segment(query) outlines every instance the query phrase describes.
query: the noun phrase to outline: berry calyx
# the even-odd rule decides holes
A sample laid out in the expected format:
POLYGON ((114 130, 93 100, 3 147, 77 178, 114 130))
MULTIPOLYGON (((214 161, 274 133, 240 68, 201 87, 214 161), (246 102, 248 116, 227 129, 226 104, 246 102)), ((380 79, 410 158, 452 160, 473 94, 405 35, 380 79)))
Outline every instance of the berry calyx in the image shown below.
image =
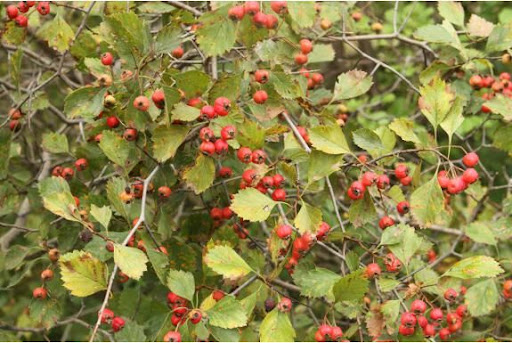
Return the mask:
POLYGON ((373 279, 380 276, 381 272, 382 272, 380 266, 376 263, 371 263, 367 265, 365 272, 368 279, 373 279))
POLYGON ((267 82, 269 78, 269 72, 266 70, 257 70, 254 74, 255 81, 259 83, 263 84, 267 82))
POLYGON ((226 141, 234 138, 236 134, 236 128, 233 126, 229 125, 224 127, 221 129, 221 138, 226 141))
POLYGON ((237 158, 243 163, 250 163, 252 158, 252 150, 247 147, 241 147, 237 152, 237 158))
POLYGON ((111 310, 107 308, 106 308, 102 311, 101 316, 101 323, 106 324, 110 324, 112 320, 114 317, 114 312, 111 310))
POLYGON ((151 97, 153 102, 157 108, 162 109, 165 107, 165 95, 163 91, 159 89, 158 89, 153 92, 152 97, 151 97))
POLYGON ((410 211, 410 207, 409 202, 405 201, 402 201, 398 203, 396 208, 397 208, 398 213, 402 215, 406 214, 410 211))
POLYGON ((199 135, 199 136, 202 141, 210 141, 214 139, 215 137, 213 131, 208 127, 204 127, 200 130, 199 135))
POLYGON ((136 97, 133 103, 133 106, 140 111, 147 111, 149 108, 149 101, 147 97, 141 95, 141 96, 136 97))
POLYGON ((265 161, 267 157, 266 153, 263 150, 259 149, 258 150, 254 150, 251 155, 251 161, 256 164, 263 164, 265 161))

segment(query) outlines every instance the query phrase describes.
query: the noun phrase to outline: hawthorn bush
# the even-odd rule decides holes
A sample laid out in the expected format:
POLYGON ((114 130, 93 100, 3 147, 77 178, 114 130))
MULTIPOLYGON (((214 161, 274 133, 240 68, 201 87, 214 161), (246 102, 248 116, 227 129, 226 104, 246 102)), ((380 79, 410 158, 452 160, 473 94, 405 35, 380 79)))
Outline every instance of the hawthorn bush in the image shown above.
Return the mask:
POLYGON ((512 123, 512 84, 511 80, 512 10, 503 3, 420 3, 262 2, 230 3, 202 2, 44 2, 2 3, 0 103, 0 248, 0 339, 6 341, 30 340, 113 341, 337 341, 512 340, 512 215, 512 123))

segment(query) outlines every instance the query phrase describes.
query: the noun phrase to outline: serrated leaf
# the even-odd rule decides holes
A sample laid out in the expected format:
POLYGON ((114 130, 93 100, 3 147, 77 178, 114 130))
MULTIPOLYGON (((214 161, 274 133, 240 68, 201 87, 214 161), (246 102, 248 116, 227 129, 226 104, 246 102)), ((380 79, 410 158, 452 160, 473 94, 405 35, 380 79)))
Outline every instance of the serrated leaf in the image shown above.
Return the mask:
POLYGON ((334 90, 333 100, 341 100, 350 99, 361 95, 365 93, 370 89, 373 84, 372 77, 367 75, 367 73, 363 71, 355 69, 339 75, 336 82, 334 90))
POLYGON ((286 99, 292 99, 305 96, 304 91, 301 86, 300 82, 296 78, 289 74, 283 72, 275 71, 271 71, 269 78, 269 83, 272 84, 277 93, 282 97, 286 99))
POLYGON ((92 203, 90 213, 105 229, 108 229, 109 223, 111 219, 112 215, 112 211, 109 206, 98 207, 92 203))
POLYGON ((115 333, 115 338, 117 342, 145 342, 147 339, 144 333, 144 327, 132 321, 128 321, 123 329, 115 333))
POLYGON ((414 219, 422 226, 427 227, 430 225, 439 223, 444 212, 444 198, 442 190, 439 185, 436 174, 432 179, 416 189, 412 194, 410 198, 411 212, 414 219))
POLYGON ((311 143, 316 149, 328 154, 342 154, 351 153, 344 135, 340 127, 336 125, 331 125, 329 126, 318 126, 313 128, 309 130, 309 135, 311 143))
POLYGON ((248 147, 252 149, 258 149, 263 147, 265 143, 265 131, 257 122, 250 120, 246 119, 242 124, 237 126, 238 132, 236 139, 240 144, 242 146, 248 147))
POLYGON ((169 269, 169 257, 162 252, 155 250, 151 249, 147 249, 146 253, 151 264, 155 272, 161 283, 165 285, 167 282, 167 273, 169 269))
POLYGON ((397 258, 406 266, 408 266, 410 260, 421 246, 423 242, 423 238, 422 238, 416 234, 414 228, 404 224, 399 224, 399 225, 390 227, 384 230, 381 240, 381 245, 386 245, 397 258))
POLYGON ((332 289, 335 283, 340 280, 341 277, 337 274, 327 269, 321 268, 317 268, 301 273, 294 273, 292 276, 295 282, 301 289, 301 295, 309 297, 322 297, 330 295, 332 296, 332 289))
POLYGON ((99 115, 103 108, 103 102, 106 89, 89 87, 84 87, 73 91, 67 95, 64 101, 64 112, 68 118, 73 118, 80 117, 86 119, 92 119, 99 115))
POLYGON ((441 16, 453 24, 461 27, 464 26, 464 10, 461 3, 453 1, 439 1, 438 4, 438 9, 441 16))
POLYGON ((440 124, 441 128, 446 132, 449 137, 450 142, 453 135, 456 131, 462 124, 464 121, 464 116, 462 115, 463 109, 463 99, 460 97, 456 97, 453 103, 452 107, 444 119, 440 124))
POLYGON ((413 143, 418 144, 421 142, 413 130, 414 124, 412 120, 405 118, 396 118, 388 126, 391 130, 397 134, 402 140, 413 143))
POLYGON ((294 220, 294 224, 300 233, 303 234, 307 232, 312 234, 316 233, 316 232, 322 221, 322 213, 320 209, 310 205, 302 201, 302 206, 294 220))
POLYGON ((181 125, 172 125, 170 126, 160 126, 155 129, 153 133, 152 139, 153 145, 153 154, 154 158, 161 162, 164 162, 170 158, 174 157, 177 150, 187 135, 189 130, 187 126, 181 125))
POLYGON ((313 150, 310 155, 308 169, 308 185, 323 178, 339 170, 340 166, 342 162, 342 155, 334 155, 326 154, 317 150, 313 150))
POLYGON ((80 216, 77 212, 75 201, 70 191, 69 185, 65 179, 60 177, 52 177, 44 180, 39 183, 39 192, 43 200, 44 207, 55 214, 71 221, 80 221, 80 216))
POLYGON ((510 23, 505 24, 501 24, 495 25, 487 41, 486 50, 488 52, 500 52, 508 49, 512 47, 512 23, 508 22, 510 23))
POLYGON ((456 45, 461 43, 456 40, 447 29, 447 28, 442 25, 436 24, 431 24, 429 25, 423 26, 419 28, 415 31, 414 36, 418 39, 433 43, 436 43, 450 45, 456 45))
POLYGON ((189 106, 181 102, 176 105, 172 111, 172 115, 171 120, 174 121, 181 121, 190 122, 195 120, 199 117, 200 113, 199 109, 195 107, 189 106))
POLYGON ((215 166, 214 162, 212 158, 204 155, 203 154, 199 154, 196 159, 194 166, 186 169, 183 173, 183 180, 185 180, 188 186, 192 188, 196 194, 200 194, 209 188, 212 184, 215 177, 215 166))
POLYGON ((508 122, 512 121, 512 100, 508 97, 498 93, 492 100, 486 101, 483 105, 489 108, 493 113, 500 114, 504 120, 508 122))
POLYGON ((351 204, 348 212, 349 220, 355 227, 359 227, 366 223, 373 221, 376 217, 377 213, 369 192, 365 192, 364 197, 361 199, 355 201, 351 204))
POLYGON ((272 210, 277 203, 269 197, 263 194, 254 188, 246 188, 235 194, 230 207, 236 214, 245 220, 254 221, 263 221, 268 218, 272 210))
POLYGON ((172 292, 188 300, 193 301, 193 297, 195 293, 195 282, 193 274, 189 272, 175 270, 171 269, 169 273, 167 281, 167 285, 172 292))
POLYGON ((43 134, 42 143, 43 149, 51 153, 67 153, 69 150, 68 141, 66 135, 58 133, 52 132, 43 134))
POLYGON ((378 279, 378 283, 379 287, 382 292, 389 292, 393 290, 394 288, 400 284, 400 281, 394 279, 382 278, 382 277, 378 279))
POLYGON ((148 260, 146 254, 137 248, 129 247, 118 244, 114 244, 114 260, 122 272, 132 279, 139 280, 140 278, 147 269, 146 262, 147 264, 148 260))
POLYGON ((240 302, 236 300, 234 296, 228 295, 219 301, 211 308, 206 311, 208 315, 210 325, 218 327, 225 329, 229 329, 246 326, 248 319, 244 308, 240 302))
POLYGON ((38 35, 42 38, 48 41, 48 45, 53 48, 60 52, 66 51, 69 47, 74 37, 74 32, 72 29, 62 17, 60 14, 57 14, 52 21, 48 21, 42 26, 38 32, 38 35))
POLYGON ((163 54, 171 52, 179 46, 182 40, 180 36, 181 34, 181 29, 176 26, 167 26, 159 31, 155 39, 154 48, 156 54, 163 54))
POLYGON ((102 75, 109 74, 110 70, 108 66, 103 65, 100 59, 98 58, 92 58, 86 57, 88 58, 84 58, 84 63, 87 68, 88 68, 89 72, 97 78, 101 77, 102 75))
MULTIPOLYGON (((315 43, 313 51, 308 55, 308 63, 310 64, 312 63, 329 62, 333 61, 335 57, 335 52, 333 47, 332 44, 327 44, 315 43)), ((329 4, 326 2, 323 5, 329 4)))
POLYGON ((353 138, 354 143, 362 149, 368 151, 376 150, 379 151, 384 148, 381 140, 379 136, 374 132, 369 129, 365 128, 361 128, 352 132, 353 138))
POLYGON ((437 77, 431 81, 431 83, 420 88, 421 96, 419 103, 419 108, 435 129, 446 117, 452 107, 452 103, 455 99, 455 95, 450 90, 445 81, 437 77))
POLYGON ((333 285, 333 293, 337 302, 342 301, 358 301, 362 299, 368 290, 369 286, 369 281, 364 275, 364 270, 358 270, 347 275, 343 277, 337 282, 333 285))
POLYGON ((181 90, 186 94, 187 98, 193 97, 197 97, 201 96, 205 92, 206 92, 210 84, 210 79, 209 75, 199 70, 191 70, 179 73, 175 72, 169 76, 173 80, 169 86, 173 85, 177 88, 181 90))
POLYGON ((478 222, 474 222, 469 224, 464 230, 466 235, 475 242, 480 243, 494 245, 497 243, 493 231, 489 228, 487 224, 478 222))
POLYGON ((296 335, 295 330, 292 325, 287 314, 279 311, 276 307, 275 309, 268 313, 262 321, 259 329, 260 339, 261 342, 294 342, 296 335))
POLYGON ((232 102, 236 102, 236 99, 240 96, 242 79, 242 74, 236 73, 231 74, 225 73, 220 76, 220 77, 213 85, 208 94, 208 98, 210 103, 214 103, 215 99, 219 97, 224 96, 231 100, 232 102))
POLYGON ((488 37, 491 33, 495 25, 491 23, 475 14, 472 13, 466 28, 470 36, 479 37, 488 37))
POLYGON ((479 282, 476 284, 468 288, 464 298, 469 312, 473 317, 477 317, 490 314, 494 311, 498 303, 499 299, 499 295, 495 280, 493 279, 488 279, 479 282))
POLYGON ((78 297, 85 297, 100 291, 106 289, 107 285, 107 266, 87 252, 74 250, 73 252, 62 255, 59 260, 60 272, 64 287, 71 291, 71 294, 78 297))
POLYGON ((120 194, 125 191, 125 189, 128 184, 120 177, 116 177, 109 180, 106 187, 107 191, 107 197, 114 209, 128 221, 130 220, 128 213, 129 205, 125 204, 120 198, 120 194))
POLYGON ((213 12, 207 12, 200 17, 199 20, 203 24, 197 31, 197 42, 204 53, 208 56, 219 56, 228 51, 234 46, 236 39, 236 29, 232 20, 226 15, 228 8, 232 5, 226 5, 213 12), (220 40, 219 37, 223 37, 220 40))
POLYGON ((315 19, 316 13, 314 5, 314 2, 310 1, 292 1, 288 3, 288 10, 289 14, 295 25, 299 28, 307 28, 313 26, 315 19))
POLYGON ((400 300, 389 300, 383 303, 380 310, 383 315, 387 329, 388 334, 393 334, 395 329, 394 328, 399 316, 400 312, 400 300))
POLYGON ((473 256, 464 259, 454 264, 449 270, 445 272, 442 276, 449 276, 464 279, 473 279, 485 277, 495 277, 500 274, 504 272, 504 271, 500 266, 498 262, 491 257, 487 256, 473 256))
POLYGON ((124 139, 112 131, 105 130, 103 131, 101 140, 99 144, 100 148, 109 159, 116 164, 124 169, 128 173, 138 162, 138 152, 135 146, 130 142, 124 139))
POLYGON ((226 278, 233 279, 237 279, 246 275, 253 271, 251 267, 246 263, 244 259, 237 254, 231 247, 221 245, 211 248, 205 256, 204 261, 208 267, 218 274, 222 275, 226 278))

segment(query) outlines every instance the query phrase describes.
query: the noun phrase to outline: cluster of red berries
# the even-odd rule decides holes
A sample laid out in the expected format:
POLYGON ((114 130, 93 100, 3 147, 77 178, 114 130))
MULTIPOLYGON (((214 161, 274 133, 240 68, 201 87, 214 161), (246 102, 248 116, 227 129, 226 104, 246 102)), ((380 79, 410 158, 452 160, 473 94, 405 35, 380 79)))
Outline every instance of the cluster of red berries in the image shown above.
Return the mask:
MULTIPOLYGON (((37 299, 41 299, 43 300, 47 298, 48 293, 45 287, 38 287, 33 290, 33 298, 37 299)), ((43 283, 49 281, 53 279, 54 275, 53 271, 50 269, 46 269, 41 272, 41 279, 43 283)))
POLYGON ((440 171, 437 176, 439 184, 441 188, 446 190, 451 195, 460 193, 466 189, 471 184, 477 181, 479 176, 477 171, 473 167, 477 165, 479 161, 478 155, 474 152, 470 152, 463 157, 462 162, 467 168, 463 173, 463 174, 450 179, 448 176, 446 171, 440 171))
MULTIPOLYGON (((482 76, 478 75, 474 75, 469 79, 469 83, 471 87, 477 90, 482 90, 481 98, 484 100, 491 100, 495 95, 500 93, 507 97, 512 98, 512 88, 511 75, 507 72, 502 72, 497 79, 490 75, 482 76)), ((488 114, 491 110, 486 106, 482 104, 481 111, 488 114)))
POLYGON ((210 210, 210 217, 212 218, 214 222, 214 226, 219 226, 222 220, 227 220, 231 219, 233 215, 233 211, 228 207, 221 208, 215 207, 210 210))
POLYGON ((117 332, 123 329, 125 325, 125 321, 123 318, 116 316, 115 315, 113 311, 107 308, 105 308, 101 314, 101 323, 104 324, 110 324, 113 331, 117 332))
MULTIPOLYGON (((256 1, 248 1, 241 5, 237 5, 229 9, 228 14, 229 18, 233 20, 242 20, 246 14, 247 15, 252 16, 252 20, 255 25, 260 28, 264 27, 268 29, 273 29, 277 28, 278 24, 278 18, 272 14, 266 14, 261 11, 260 7, 260 3, 256 1)), ((271 1, 271 8, 276 14, 281 15, 286 14, 288 10, 286 1, 271 1)))
POLYGON ((10 130, 13 131, 17 131, 17 130, 20 126, 19 120, 23 117, 23 113, 18 109, 16 109, 12 108, 9 112, 8 115, 10 120, 9 125, 10 130))
POLYGON ((315 333, 315 340, 318 342, 325 342, 327 341, 338 342, 342 341, 343 332, 341 328, 338 326, 332 326, 327 324, 324 324, 320 325, 315 333))
MULTIPOLYGON (((52 175, 57 177, 61 177, 68 181, 72 179, 74 177, 75 171, 73 168, 69 167, 55 166, 52 170, 52 175)), ((74 166, 76 170, 76 171, 80 172, 86 170, 88 167, 88 160, 84 158, 80 158, 75 161, 74 166)))
MULTIPOLYGON (((440 308, 431 308, 429 315, 430 320, 424 315, 427 310, 427 304, 422 300, 418 299, 411 302, 410 311, 402 313, 400 322, 399 333, 404 336, 410 336, 414 334, 417 326, 421 327, 424 337, 431 338, 436 336, 436 331, 442 341, 447 341, 451 335, 461 330, 463 318, 467 316, 467 305, 461 304, 456 308, 455 312, 448 312, 446 315, 446 321, 447 327, 439 328, 444 318, 444 311, 440 308)), ((452 288, 450 288, 444 292, 444 299, 449 303, 455 303, 459 297, 459 293, 452 288)), ((461 295, 465 294, 466 288, 461 286, 461 295)))
MULTIPOLYGON (((28 27, 28 16, 19 13, 27 13, 30 9, 32 7, 36 5, 36 1, 21 1, 16 5, 10 5, 6 7, 6 13, 9 19, 14 20, 17 25, 21 27, 28 27)), ((39 1, 36 8, 40 15, 44 16, 50 13, 50 3, 47 1, 39 1)))
POLYGON ((203 127, 199 133, 199 137, 202 141, 198 149, 204 154, 208 156, 211 156, 215 154, 222 156, 226 154, 229 150, 229 146, 227 141, 233 139, 236 134, 236 127, 228 125, 221 129, 221 137, 217 139, 216 138, 213 130, 208 127, 203 127))
POLYGON ((350 199, 354 200, 363 199, 366 188, 371 186, 376 185, 378 189, 383 190, 387 189, 389 187, 390 181, 389 177, 385 174, 379 175, 369 171, 364 173, 359 180, 353 182, 348 189, 347 194, 350 199))
MULTIPOLYGON (((384 260, 384 264, 388 272, 392 273, 396 273, 400 271, 402 267, 402 263, 394 254, 390 252, 385 256, 384 260)), ((368 279, 372 279, 380 277, 382 270, 378 263, 371 263, 366 266, 365 274, 368 279)))

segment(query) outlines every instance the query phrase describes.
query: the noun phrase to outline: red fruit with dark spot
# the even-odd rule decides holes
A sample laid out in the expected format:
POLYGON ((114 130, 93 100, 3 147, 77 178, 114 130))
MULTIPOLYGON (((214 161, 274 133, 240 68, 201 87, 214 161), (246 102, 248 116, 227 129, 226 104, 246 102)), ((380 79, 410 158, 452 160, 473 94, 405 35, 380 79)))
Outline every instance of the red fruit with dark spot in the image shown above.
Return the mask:
POLYGON ((192 321, 192 324, 196 324, 200 322, 202 318, 202 315, 200 311, 198 310, 194 310, 190 311, 190 312, 188 316, 191 323, 192 321))
POLYGON ((234 138, 236 134, 236 128, 233 126, 229 125, 224 127, 221 129, 221 138, 226 141, 234 138))
POLYGON ((276 201, 285 201, 286 197, 286 192, 284 189, 278 188, 280 189, 275 189, 273 193, 272 194, 272 199, 276 201))
POLYGON ((441 328, 443 329, 439 330, 439 338, 443 341, 448 341, 450 337, 451 333, 449 329, 447 328, 441 328))
POLYGON ((125 324, 125 320, 120 317, 114 317, 112 321, 111 327, 114 332, 117 332, 123 329, 125 324))
POLYGON ((311 76, 311 80, 313 81, 315 85, 322 84, 324 82, 324 78, 322 74, 318 73, 313 73, 311 76))
POLYGON ((435 308, 431 310, 430 315, 431 320, 432 320, 436 322, 441 322, 444 316, 442 309, 438 308, 435 308))
POLYGON ((330 337, 332 341, 341 341, 343 334, 343 332, 341 328, 337 326, 333 326, 332 329, 330 337))
POLYGON ((377 179, 377 188, 383 190, 388 188, 390 183, 389 177, 386 175, 379 175, 377 179))
POLYGON ((306 55, 310 53, 313 49, 313 45, 311 41, 308 39, 301 39, 299 42, 302 54, 306 55))
POLYGON ((271 8, 276 14, 281 15, 287 13, 288 10, 286 1, 271 1, 270 4, 271 8))
POLYGON ((253 23, 258 27, 266 27, 267 23, 267 16, 265 13, 261 12, 256 12, 258 13, 255 13, 252 19, 253 23))
POLYGON ((281 225, 276 228, 276 232, 277 236, 281 239, 288 239, 291 235, 293 231, 291 227, 288 225, 282 224, 284 225, 281 225))
POLYGON ((426 324, 423 328, 423 335, 428 338, 436 336, 434 335, 436 334, 434 325, 430 324, 426 324))
POLYGON ((245 14, 244 7, 243 5, 236 5, 238 6, 231 7, 228 11, 228 15, 230 19, 235 20, 242 20, 245 14))
POLYGON ((242 174, 242 178, 248 185, 252 185, 254 181, 257 177, 258 175, 255 169, 246 169, 242 174))
POLYGON ((267 82, 269 78, 269 72, 266 70, 257 70, 254 74, 255 81, 259 83, 263 84, 267 82))
POLYGON ((60 177, 62 174, 63 168, 61 166, 57 166, 52 169, 52 175, 58 177, 60 177))
POLYGON ((292 307, 292 303, 290 299, 285 297, 283 297, 277 306, 278 310, 282 312, 290 312, 290 311, 292 307))
POLYGON ((414 327, 409 327, 402 325, 400 325, 399 329, 399 333, 404 336, 409 336, 413 335, 415 331, 414 327))
POLYGON ((271 14, 267 14, 266 17, 265 27, 270 30, 272 29, 276 29, 278 26, 278 18, 271 14))
POLYGON ((364 196, 365 188, 363 184, 359 181, 354 181, 351 185, 348 190, 348 195, 352 200, 356 200, 360 199, 364 196))
POLYGON ((406 327, 413 327, 416 325, 417 321, 416 317, 413 313, 409 312, 406 312, 401 315, 401 324, 405 326, 406 327))
POLYGON ((21 27, 27 27, 28 23, 28 19, 27 17, 22 15, 18 15, 15 19, 16 24, 21 27))
POLYGON ((172 191, 170 187, 166 186, 162 186, 158 188, 158 192, 159 196, 163 198, 167 198, 171 195, 172 191))
POLYGON ((366 275, 369 279, 373 279, 380 276, 381 272, 381 270, 380 266, 376 263, 371 263, 367 265, 366 270, 366 275))
POLYGON ((46 289, 42 287, 38 287, 33 290, 33 297, 36 299, 46 299, 47 295, 47 291, 46 289))
POLYGON ((260 164, 264 163, 267 157, 266 153, 263 150, 259 149, 258 150, 254 150, 251 155, 251 161, 256 164, 260 164))
POLYGON ((165 95, 163 91, 159 89, 158 89, 153 92, 152 97, 151 97, 153 102, 157 108, 162 109, 165 107, 165 95))
POLYGON ((222 209, 215 207, 210 210, 210 217, 215 220, 219 220, 222 219, 223 213, 222 214, 222 209))
POLYGON ((181 334, 177 331, 169 331, 164 335, 163 340, 165 342, 181 342, 181 334))
POLYGON ((284 177, 283 176, 279 174, 275 174, 273 177, 273 186, 277 188, 281 186, 282 182, 284 181, 284 177))
POLYGON ((395 224, 394 220, 391 217, 387 216, 383 216, 379 221, 379 226, 382 230, 386 229, 386 228, 394 225, 395 224))
POLYGON ((113 61, 113 55, 109 52, 105 52, 101 57, 101 61, 103 65, 108 66, 112 65, 113 61))
POLYGON ((75 161, 75 167, 77 171, 82 171, 86 170, 88 166, 88 162, 87 159, 83 158, 81 158, 75 161))
POLYGON ((473 167, 477 165, 479 161, 479 156, 474 152, 470 152, 464 156, 462 160, 463 164, 467 167, 473 167))
POLYGON ((205 119, 214 119, 217 115, 213 106, 207 105, 206 105, 201 108, 200 116, 205 119))
POLYGON ((115 128, 119 126, 120 122, 118 118, 115 116, 109 116, 106 120, 106 124, 111 128, 115 128))
POLYGON ((216 290, 212 292, 212 298, 216 301, 220 301, 225 295, 226 294, 222 291, 220 290, 216 290))
POLYGON ((295 55, 294 59, 296 64, 301 65, 303 65, 307 63, 308 61, 308 56, 304 54, 300 53, 296 55, 295 55))
POLYGON ((252 150, 246 147, 240 147, 242 148, 238 149, 237 154, 238 159, 243 163, 250 163, 252 158, 252 150))
POLYGON ((377 180, 377 175, 374 173, 370 171, 364 173, 361 179, 361 183, 366 187, 372 186, 377 180))
POLYGON ((214 139, 215 137, 213 131, 208 127, 204 127, 200 130, 199 135, 200 139, 203 141, 210 141, 214 139))
POLYGON ((316 233, 316 236, 317 240, 321 241, 326 237, 329 232, 331 228, 330 227, 327 223, 322 221, 316 233))
POLYGON ((452 288, 448 288, 444 293, 444 298, 449 302, 454 302, 457 298, 459 293, 452 288))
POLYGON ((408 213, 410 209, 410 206, 408 202, 406 201, 402 201, 397 204, 397 210, 399 213, 399 214, 403 215, 408 213))
POLYGON ((126 128, 123 134, 123 138, 128 141, 133 141, 137 139, 138 133, 136 129, 132 128, 126 128))
POLYGON ((74 170, 71 168, 67 167, 63 169, 61 175, 64 179, 68 180, 68 181, 72 179, 74 175, 74 170))
POLYGON ((6 7, 6 12, 7 16, 11 19, 15 19, 18 15, 18 8, 14 5, 10 5, 6 7))
POLYGON ((229 145, 228 144, 225 140, 219 139, 217 139, 214 144, 215 144, 215 150, 218 155, 223 155, 227 153, 229 149, 229 145))
POLYGON ((402 264, 398 258, 392 253, 388 253, 384 261, 385 261, 386 270, 389 272, 395 273, 399 271, 402 267, 402 264))
POLYGON ((407 166, 403 164, 400 164, 395 167, 395 175, 399 180, 408 176, 408 168, 407 166))
POLYGON ((222 209, 222 217, 223 219, 228 220, 233 216, 233 211, 228 207, 226 207, 222 209))
POLYGON ((464 318, 467 314, 467 306, 463 304, 462 304, 458 306, 456 310, 456 314, 461 318, 464 318))
POLYGON ((425 302, 419 299, 415 299, 411 304, 411 311, 417 315, 419 315, 425 313, 427 306, 425 302))
POLYGON ((183 56, 184 52, 184 49, 180 46, 171 51, 171 55, 175 58, 179 59, 183 56))
POLYGON ((231 168, 229 167, 221 167, 218 173, 219 177, 226 178, 228 178, 232 176, 233 172, 231 168))
POLYGON ((214 154, 216 150, 215 144, 209 141, 203 141, 200 145, 199 150, 204 154, 210 156, 214 154))
POLYGON ((149 108, 149 101, 147 97, 140 95, 142 96, 139 96, 134 99, 133 106, 140 111, 147 111, 149 108))
POLYGON ((331 336, 332 332, 332 328, 331 326, 326 324, 321 324, 315 334, 315 340, 318 342, 325 342, 327 338, 328 338, 331 336))
POLYGON ((266 176, 262 178, 261 183, 264 187, 268 189, 268 188, 272 188, 274 185, 274 180, 272 176, 266 176))
POLYGON ((38 3, 37 10, 40 14, 41 15, 46 15, 50 13, 50 3, 46 1, 41 1, 38 3))
POLYGON ((111 310, 107 308, 105 308, 102 313, 101 316, 101 323, 106 324, 110 324, 112 320, 114 317, 114 312, 111 310))
POLYGON ((220 97, 215 100, 214 105, 214 109, 216 114, 220 116, 224 116, 228 115, 229 112, 231 107, 231 102, 228 98, 224 97, 220 97))
POLYGON ((19 1, 17 5, 18 8, 21 13, 27 13, 30 8, 26 2, 24 1, 19 1))
POLYGON ((476 170, 472 168, 468 168, 463 172, 462 179, 466 184, 471 184, 477 181, 479 176, 477 171, 476 170))
POLYGON ((252 16, 260 12, 260 7, 259 2, 255 1, 246 1, 244 5, 244 13, 252 16))
POLYGON ((481 76, 477 75, 472 75, 469 80, 469 84, 474 88, 479 88, 483 86, 483 80, 481 76))
POLYGON ((254 102, 258 104, 263 104, 267 101, 268 97, 267 92, 263 90, 259 90, 254 93, 253 98, 254 102))

